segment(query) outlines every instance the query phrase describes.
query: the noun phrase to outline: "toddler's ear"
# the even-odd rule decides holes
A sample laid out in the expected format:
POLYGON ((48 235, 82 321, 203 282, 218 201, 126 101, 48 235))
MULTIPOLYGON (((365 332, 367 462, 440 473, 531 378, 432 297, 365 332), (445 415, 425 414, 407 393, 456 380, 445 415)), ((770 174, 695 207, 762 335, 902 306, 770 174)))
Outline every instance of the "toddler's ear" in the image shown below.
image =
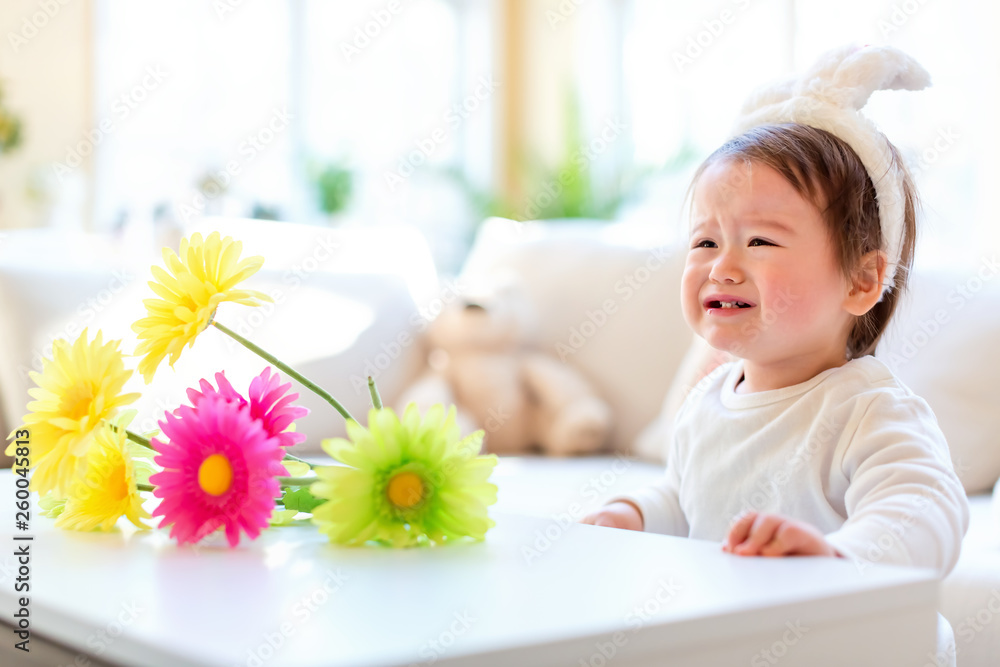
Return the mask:
POLYGON ((880 250, 874 250, 865 254, 861 259, 852 277, 851 286, 845 299, 844 308, 852 314, 860 317, 869 311, 881 298, 887 262, 885 253, 880 250))

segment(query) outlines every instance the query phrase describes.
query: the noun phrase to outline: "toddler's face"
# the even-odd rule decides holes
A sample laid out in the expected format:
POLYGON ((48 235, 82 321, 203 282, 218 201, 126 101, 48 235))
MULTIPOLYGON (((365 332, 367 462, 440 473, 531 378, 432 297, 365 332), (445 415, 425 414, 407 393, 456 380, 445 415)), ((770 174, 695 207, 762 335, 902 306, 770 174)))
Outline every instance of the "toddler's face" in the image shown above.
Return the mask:
POLYGON ((842 358, 853 317, 842 307, 849 287, 838 266, 825 223, 818 209, 772 168, 756 164, 749 169, 743 163, 722 160, 709 165, 696 184, 689 249, 682 284, 682 305, 687 323, 713 347, 761 364, 818 357, 842 358), (723 307, 719 300, 740 300, 750 307, 723 307))

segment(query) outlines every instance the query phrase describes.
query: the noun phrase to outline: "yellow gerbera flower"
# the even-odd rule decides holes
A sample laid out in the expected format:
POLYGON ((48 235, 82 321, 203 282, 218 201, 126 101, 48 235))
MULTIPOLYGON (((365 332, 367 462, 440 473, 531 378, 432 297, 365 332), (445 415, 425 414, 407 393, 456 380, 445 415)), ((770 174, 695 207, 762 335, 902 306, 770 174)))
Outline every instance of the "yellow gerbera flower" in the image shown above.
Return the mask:
POLYGON ((152 266, 153 281, 147 283, 160 298, 144 300, 148 315, 131 326, 140 339, 135 355, 143 356, 138 369, 148 384, 162 360, 169 354, 171 366, 176 362, 185 346, 190 347, 199 333, 210 324, 220 303, 227 301, 253 306, 273 299, 262 292, 235 289, 236 285, 259 270, 265 259, 259 255, 240 260, 242 243, 214 232, 205 239, 198 232, 180 241, 179 256, 169 248, 163 248, 162 256, 169 272, 158 266, 152 266))
POLYGON ((373 539, 396 546, 449 542, 460 538, 482 539, 494 523, 488 516, 487 507, 496 502, 497 487, 487 481, 497 461, 496 455, 478 456, 484 433, 480 431, 460 440, 453 406, 446 415, 443 405, 434 405, 422 419, 415 404, 409 404, 401 421, 391 409, 372 410, 369 414, 369 430, 349 419, 347 426, 349 439, 325 439, 321 445, 333 457, 347 465, 317 468, 319 480, 309 488, 313 496, 329 500, 313 510, 313 520, 336 544, 359 545, 373 539))
MULTIPOLYGON (((133 372, 125 368, 117 340, 103 343, 100 329, 91 343, 86 329, 72 345, 63 339, 54 341, 52 359, 43 359, 42 373, 32 372, 30 376, 37 386, 28 390, 35 400, 28 403, 23 423, 31 432, 31 466, 34 470, 30 487, 41 495, 53 490, 60 498, 67 495, 73 480, 82 469, 95 431, 103 420, 112 419, 121 407, 133 402, 140 396, 136 393, 120 393, 133 372)), ((14 442, 5 451, 9 456, 14 452, 14 442)))
POLYGON ((96 432, 94 442, 87 456, 85 473, 73 483, 64 508, 56 520, 55 525, 67 529, 84 531, 96 529, 110 530, 123 515, 141 529, 150 528, 140 520, 150 516, 143 508, 137 485, 139 479, 137 473, 141 470, 147 479, 152 468, 149 462, 133 457, 133 447, 127 442, 124 428, 115 429, 108 424, 96 432))

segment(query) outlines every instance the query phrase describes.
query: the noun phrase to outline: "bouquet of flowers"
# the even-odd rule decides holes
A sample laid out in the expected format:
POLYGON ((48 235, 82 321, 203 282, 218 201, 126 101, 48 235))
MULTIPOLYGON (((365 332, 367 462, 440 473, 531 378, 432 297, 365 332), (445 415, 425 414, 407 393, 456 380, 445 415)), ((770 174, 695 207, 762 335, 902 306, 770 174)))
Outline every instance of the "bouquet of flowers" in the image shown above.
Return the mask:
POLYGON ((13 441, 5 452, 31 467, 30 489, 40 495, 40 507, 61 527, 73 530, 111 530, 123 516, 142 530, 154 516, 179 544, 195 543, 222 528, 230 546, 237 546, 243 533, 252 540, 270 526, 290 524, 300 512, 311 514, 311 520, 332 542, 347 545, 382 544, 396 547, 445 544, 462 540, 482 540, 493 524, 486 509, 496 501, 496 486, 489 481, 497 456, 480 456, 482 430, 461 439, 454 410, 436 404, 423 415, 411 404, 400 416, 382 404, 373 381, 369 379, 373 407, 363 427, 333 396, 273 356, 214 319, 224 301, 254 307, 272 299, 265 294, 238 286, 262 267, 263 257, 241 258, 242 243, 214 232, 206 238, 197 233, 181 241, 178 254, 165 247, 162 254, 165 267, 153 266, 150 287, 157 297, 143 301, 148 315, 131 325, 139 340, 134 356, 140 358, 137 369, 148 385, 167 356, 171 367, 210 325, 270 362, 241 394, 220 371, 187 390, 188 405, 180 405, 158 422, 159 432, 139 434, 129 428, 137 412, 126 408, 141 395, 123 391, 133 372, 126 367, 120 341, 104 341, 100 330, 91 338, 86 330, 73 342, 57 340, 40 373, 30 374, 35 384, 22 426, 32 434, 30 452, 13 441), (288 453, 305 435, 295 431, 295 421, 308 413, 278 374, 279 370, 320 396, 346 419, 347 437, 322 440, 322 447, 337 463, 316 466, 288 453), (144 493, 160 499, 151 516, 143 509, 144 493))

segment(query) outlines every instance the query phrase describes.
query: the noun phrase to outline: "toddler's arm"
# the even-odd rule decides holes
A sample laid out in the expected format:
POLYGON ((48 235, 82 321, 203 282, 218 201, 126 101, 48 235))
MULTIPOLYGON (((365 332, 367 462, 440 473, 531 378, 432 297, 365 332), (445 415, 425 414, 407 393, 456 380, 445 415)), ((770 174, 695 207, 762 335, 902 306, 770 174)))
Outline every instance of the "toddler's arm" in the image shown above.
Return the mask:
POLYGON ((642 531, 644 523, 643 517, 640 511, 633 503, 626 501, 619 501, 604 506, 598 510, 589 514, 582 519, 580 523, 631 530, 642 531))
POLYGON ((635 530, 687 537, 690 529, 679 503, 679 456, 676 437, 668 448, 666 474, 656 483, 639 489, 632 493, 613 497, 607 501, 604 507, 583 519, 583 523, 593 523, 597 525, 609 525, 598 523, 598 519, 604 519, 616 527, 625 527, 635 530), (639 524, 617 525, 621 520, 627 521, 633 509, 638 516, 639 524))
POLYGON ((841 459, 841 470, 850 482, 844 500, 848 518, 841 528, 825 537, 836 550, 859 565, 878 562, 934 568, 944 577, 955 566, 969 521, 968 502, 963 488, 954 471, 945 439, 931 410, 924 400, 914 395, 882 394, 874 399, 860 419, 856 432, 841 459))

